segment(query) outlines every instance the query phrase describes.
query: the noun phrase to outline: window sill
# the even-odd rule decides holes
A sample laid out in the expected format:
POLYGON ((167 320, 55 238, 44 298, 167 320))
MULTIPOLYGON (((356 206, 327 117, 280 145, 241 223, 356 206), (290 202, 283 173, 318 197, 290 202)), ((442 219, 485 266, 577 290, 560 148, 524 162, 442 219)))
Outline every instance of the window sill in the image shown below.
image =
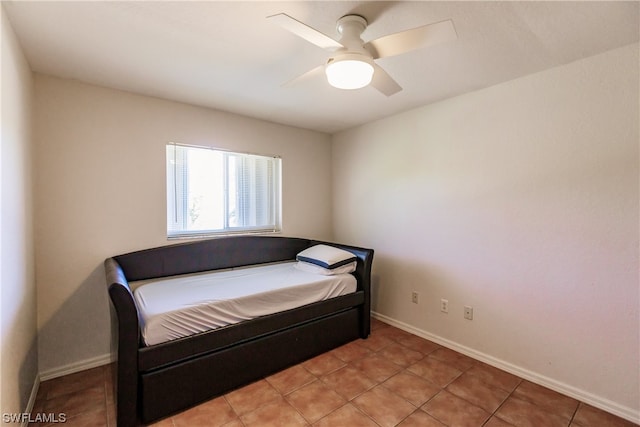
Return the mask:
POLYGON ((238 236, 257 235, 277 235, 282 234, 282 230, 277 230, 273 231, 245 231, 231 232, 209 233, 198 233, 181 235, 173 236, 167 236, 168 241, 186 240, 203 239, 212 239, 224 237, 238 236))

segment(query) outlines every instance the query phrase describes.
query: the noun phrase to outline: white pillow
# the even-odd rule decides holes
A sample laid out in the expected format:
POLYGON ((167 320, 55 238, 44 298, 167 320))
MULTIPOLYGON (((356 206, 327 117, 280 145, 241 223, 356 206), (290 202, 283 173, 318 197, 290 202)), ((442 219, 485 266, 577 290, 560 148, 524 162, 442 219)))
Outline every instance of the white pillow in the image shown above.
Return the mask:
POLYGON ((324 268, 314 264, 308 263, 303 261, 299 261, 295 264, 295 268, 296 268, 302 271, 323 275, 330 275, 347 274, 356 271, 357 261, 353 261, 348 264, 332 269, 324 268))
POLYGON ((357 257, 351 252, 331 246, 320 244, 306 249, 297 254, 296 260, 314 264, 327 269, 333 269, 350 263, 357 260, 357 257))

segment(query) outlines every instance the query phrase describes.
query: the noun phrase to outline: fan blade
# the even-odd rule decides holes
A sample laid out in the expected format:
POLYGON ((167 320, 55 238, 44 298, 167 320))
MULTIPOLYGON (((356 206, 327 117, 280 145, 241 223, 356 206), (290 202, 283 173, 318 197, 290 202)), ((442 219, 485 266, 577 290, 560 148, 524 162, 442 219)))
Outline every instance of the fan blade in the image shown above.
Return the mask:
POLYGON ((385 95, 390 96, 402 90, 402 88, 383 68, 376 64, 374 64, 374 72, 372 80, 370 84, 372 86, 385 95))
POLYGON ((334 51, 343 47, 343 45, 326 35, 289 16, 283 13, 282 13, 266 17, 268 19, 294 34, 317 46, 330 51, 334 51))
POLYGON ((297 77, 294 78, 283 84, 282 83, 282 87, 289 87, 297 84, 302 81, 312 78, 318 75, 323 74, 325 67, 325 65, 321 65, 314 68, 297 77))
POLYGON ((433 45, 458 39, 452 20, 448 20, 419 27, 409 30, 385 36, 371 41, 365 44, 365 48, 370 51, 375 59, 393 56, 405 53, 412 50, 423 48, 433 45))

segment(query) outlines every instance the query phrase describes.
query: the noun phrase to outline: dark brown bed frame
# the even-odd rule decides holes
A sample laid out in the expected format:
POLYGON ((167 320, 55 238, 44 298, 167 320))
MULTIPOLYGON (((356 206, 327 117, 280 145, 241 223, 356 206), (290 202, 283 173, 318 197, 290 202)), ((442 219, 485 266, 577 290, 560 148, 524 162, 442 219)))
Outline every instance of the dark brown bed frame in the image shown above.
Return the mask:
POLYGON ((105 259, 105 271, 116 324, 114 341, 117 345, 117 364, 115 382, 117 422, 118 427, 129 427, 152 422, 254 381, 358 338, 368 338, 370 331, 370 280, 373 250, 300 238, 256 236, 239 236, 195 241, 134 252, 105 259), (357 268, 354 274, 358 283, 356 292, 305 306, 151 346, 145 346, 141 339, 139 316, 128 282, 175 275, 281 261, 294 260, 298 252, 321 242, 350 251, 357 256, 357 268))

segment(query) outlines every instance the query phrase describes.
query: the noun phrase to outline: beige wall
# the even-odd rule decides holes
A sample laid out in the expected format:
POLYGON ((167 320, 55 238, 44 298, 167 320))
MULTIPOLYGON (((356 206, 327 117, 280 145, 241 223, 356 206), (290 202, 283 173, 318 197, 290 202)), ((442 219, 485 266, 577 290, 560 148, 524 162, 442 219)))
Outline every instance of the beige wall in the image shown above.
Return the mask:
POLYGON ((31 120, 32 74, 4 12, 3 6, 0 6, 1 32, 1 87, 0 202, 1 221, 0 246, 0 309, 1 359, 0 413, 20 413, 26 410, 38 374, 36 334, 36 290, 34 273, 33 226, 33 213, 31 120))
POLYGON ((36 226, 40 372, 48 376, 89 363, 101 363, 109 353, 109 307, 102 263, 106 257, 131 251, 171 243, 166 240, 165 146, 170 141, 282 156, 283 165, 283 234, 324 239, 331 238, 330 137, 323 134, 256 120, 231 114, 40 75, 35 76, 36 209, 36 226))
POLYGON ((638 44, 400 114, 334 135, 333 144, 334 238, 375 248, 373 310, 399 325, 624 416, 639 420, 639 356, 638 155, 638 44), (473 306, 475 317, 471 322, 463 318, 463 305, 473 306), (449 299, 449 314, 439 312, 440 298, 449 299), (411 291, 419 291, 419 304, 411 304, 411 291))

